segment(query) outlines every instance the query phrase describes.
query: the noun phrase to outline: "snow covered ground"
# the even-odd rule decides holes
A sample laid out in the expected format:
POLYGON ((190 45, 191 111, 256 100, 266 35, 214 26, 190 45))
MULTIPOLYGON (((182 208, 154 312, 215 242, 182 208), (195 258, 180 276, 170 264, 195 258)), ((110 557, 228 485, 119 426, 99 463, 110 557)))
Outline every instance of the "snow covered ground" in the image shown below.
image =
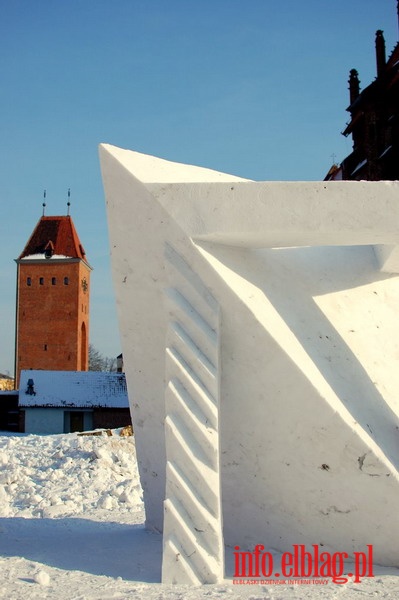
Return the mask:
MULTIPOLYGON (((228 577, 223 584, 198 588, 178 586, 164 586, 160 584, 162 544, 161 535, 146 531, 144 527, 144 511, 135 457, 134 438, 120 437, 116 431, 113 436, 79 436, 75 434, 40 436, 0 433, 0 600, 38 599, 61 600, 119 600, 139 598, 153 600, 244 599, 248 600, 327 599, 398 598, 399 594, 399 570, 375 567, 375 578, 363 579, 360 584, 296 585, 234 585, 228 577)), ((226 557, 231 565, 231 555, 226 557)))

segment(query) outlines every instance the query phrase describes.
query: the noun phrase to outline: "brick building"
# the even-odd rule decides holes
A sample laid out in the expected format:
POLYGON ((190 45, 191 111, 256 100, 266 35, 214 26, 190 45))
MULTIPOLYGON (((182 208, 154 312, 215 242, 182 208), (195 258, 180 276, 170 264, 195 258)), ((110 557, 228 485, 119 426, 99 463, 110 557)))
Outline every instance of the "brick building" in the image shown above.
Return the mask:
MULTIPOLYGON (((350 120, 343 132, 345 136, 352 135, 353 145, 353 151, 344 159, 340 165, 333 164, 324 180, 399 180, 399 44, 398 42, 387 60, 383 31, 377 30, 375 39, 376 61, 376 77, 374 81, 361 91, 358 73, 355 69, 350 70, 349 85, 350 103, 347 110, 350 114, 350 120)), ((399 16, 399 1, 398 3, 398 18, 399 16)))
POLYGON ((22 253, 16 261, 17 265, 16 366, 16 385, 18 388, 21 369, 37 369, 71 371, 88 371, 90 273, 91 269, 71 218, 67 216, 42 216, 36 226, 22 253))

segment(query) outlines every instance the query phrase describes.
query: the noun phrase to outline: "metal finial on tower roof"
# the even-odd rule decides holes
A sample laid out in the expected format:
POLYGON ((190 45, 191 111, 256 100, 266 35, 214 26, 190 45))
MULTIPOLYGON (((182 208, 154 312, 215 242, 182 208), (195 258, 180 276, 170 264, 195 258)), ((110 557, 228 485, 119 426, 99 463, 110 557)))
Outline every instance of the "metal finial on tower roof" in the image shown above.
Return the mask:
POLYGON ((70 187, 68 190, 68 194, 67 211, 67 216, 69 216, 70 212, 70 204, 71 206, 70 199, 70 187))
MULTIPOLYGON (((42 203, 43 209, 43 216, 45 215, 45 211, 46 203, 47 202, 43 201, 43 205, 42 203)), ((43 195, 44 200, 46 199, 46 190, 44 190, 43 195)))

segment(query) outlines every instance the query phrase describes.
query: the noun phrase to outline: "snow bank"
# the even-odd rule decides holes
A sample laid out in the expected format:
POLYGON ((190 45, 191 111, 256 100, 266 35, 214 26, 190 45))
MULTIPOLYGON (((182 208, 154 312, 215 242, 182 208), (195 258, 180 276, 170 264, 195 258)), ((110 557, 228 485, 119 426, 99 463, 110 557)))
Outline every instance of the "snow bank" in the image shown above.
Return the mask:
POLYGON ((108 510, 117 509, 123 512, 135 512, 142 509, 141 490, 137 473, 134 442, 132 437, 82 436, 74 434, 67 435, 0 437, 0 516, 5 517, 17 517, 30 518, 35 517, 50 518, 75 515, 83 512, 87 515, 98 508, 108 510))

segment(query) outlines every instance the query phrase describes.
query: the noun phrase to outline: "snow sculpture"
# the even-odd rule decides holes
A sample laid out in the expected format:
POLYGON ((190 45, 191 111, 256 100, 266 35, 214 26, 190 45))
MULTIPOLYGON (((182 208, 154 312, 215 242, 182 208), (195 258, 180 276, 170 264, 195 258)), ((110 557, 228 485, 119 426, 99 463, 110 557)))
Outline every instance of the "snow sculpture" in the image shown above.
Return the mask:
POLYGON ((373 543, 375 562, 385 565, 399 564, 398 476, 399 452, 398 358, 399 354, 399 282, 395 247, 399 242, 398 182, 255 182, 201 168, 178 164, 103 144, 100 151, 107 206, 113 269, 124 355, 148 525, 164 532, 163 581, 210 583, 223 578, 223 544, 251 549, 257 544, 283 551, 292 549, 292 544, 322 544, 327 551, 361 551, 373 543))

